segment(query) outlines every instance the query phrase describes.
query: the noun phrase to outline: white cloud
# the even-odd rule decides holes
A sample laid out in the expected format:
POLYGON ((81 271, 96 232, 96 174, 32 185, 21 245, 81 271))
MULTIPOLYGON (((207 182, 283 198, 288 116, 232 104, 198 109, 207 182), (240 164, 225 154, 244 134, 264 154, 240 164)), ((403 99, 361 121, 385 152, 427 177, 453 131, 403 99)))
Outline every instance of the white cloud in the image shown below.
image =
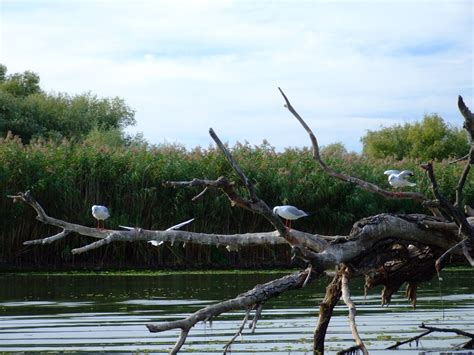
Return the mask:
POLYGON ((424 113, 437 112, 453 123, 461 124, 455 103, 458 94, 464 95, 467 102, 473 102, 472 5, 471 1, 286 1, 264 2, 236 1, 22 1, 2 0, 0 61, 12 71, 33 70, 39 72, 45 89, 75 93, 90 91, 106 96, 121 96, 135 109, 138 126, 132 130, 143 131, 146 138, 155 143, 166 140, 180 142, 190 147, 199 144, 208 146, 207 128, 214 126, 224 141, 246 140, 258 145, 264 137, 277 147, 307 145, 305 133, 282 106, 282 100, 276 88, 281 85, 299 111, 317 131, 322 144, 343 140, 350 149, 360 149, 359 139, 366 129, 375 129, 381 124, 421 118, 424 113))

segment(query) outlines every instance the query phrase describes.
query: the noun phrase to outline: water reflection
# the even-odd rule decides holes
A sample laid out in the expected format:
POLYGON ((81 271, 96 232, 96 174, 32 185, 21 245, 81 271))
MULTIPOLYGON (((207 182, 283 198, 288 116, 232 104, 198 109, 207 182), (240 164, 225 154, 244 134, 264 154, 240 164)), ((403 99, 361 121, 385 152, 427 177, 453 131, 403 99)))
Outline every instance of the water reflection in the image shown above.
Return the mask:
MULTIPOLYGON (((159 334, 149 334, 144 324, 177 319, 214 302, 235 296, 259 283, 263 283, 283 275, 264 273, 246 274, 182 274, 153 276, 87 275, 0 275, 0 318, 0 352, 17 351, 80 351, 93 352, 108 351, 167 353, 177 339, 178 331, 171 331, 159 334)), ((395 295, 389 308, 381 308, 377 289, 365 297, 360 281, 351 285, 354 300, 358 307, 357 321, 359 330, 369 349, 379 352, 396 341, 421 333, 417 326, 422 322, 443 327, 454 327, 473 332, 474 287, 471 270, 444 273, 444 278, 440 285, 437 280, 422 286, 418 293, 418 308, 413 311, 401 292, 395 295)), ((246 334, 231 347, 233 352, 245 353, 298 354, 310 353, 312 333, 316 321, 317 305, 324 295, 327 279, 312 284, 303 290, 289 292, 266 304, 255 334, 246 334)), ((223 346, 235 332, 243 316, 243 312, 235 311, 219 318, 211 324, 199 324, 191 332, 183 352, 221 353, 223 346)), ((337 307, 328 332, 327 344, 330 350, 339 350, 353 345, 344 305, 337 307)), ((422 341, 422 346, 431 349, 451 348, 453 344, 460 344, 465 340, 450 334, 436 333, 428 339, 422 341)), ((419 352, 407 345, 404 349, 419 352)))

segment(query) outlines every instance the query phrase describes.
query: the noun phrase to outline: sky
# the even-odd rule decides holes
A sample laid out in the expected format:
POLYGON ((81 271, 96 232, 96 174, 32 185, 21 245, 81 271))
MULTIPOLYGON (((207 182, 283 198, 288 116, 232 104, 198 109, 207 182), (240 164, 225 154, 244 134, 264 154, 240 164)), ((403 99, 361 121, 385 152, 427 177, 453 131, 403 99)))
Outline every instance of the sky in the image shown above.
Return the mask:
POLYGON ((348 150, 361 151, 360 139, 368 130, 420 120, 426 114, 437 113, 454 126, 462 126, 462 120, 456 105, 458 95, 462 95, 469 107, 474 108, 473 82, 474 16, 474 0, 406 0, 324 1, 282 0, 266 1, 186 0, 151 1, 91 0, 46 1, 0 0, 0 63, 5 64, 10 73, 32 70, 40 75, 42 88, 48 92, 66 92, 73 95, 91 91, 101 97, 121 97, 136 113, 137 124, 129 133, 141 132, 151 144, 178 143, 190 148, 200 145, 207 148, 212 142, 207 130, 212 127, 223 141, 233 144, 237 141, 258 145, 265 139, 279 150, 310 145, 307 134, 286 109, 277 87, 282 88, 295 108, 313 129, 321 146, 341 141, 348 150))

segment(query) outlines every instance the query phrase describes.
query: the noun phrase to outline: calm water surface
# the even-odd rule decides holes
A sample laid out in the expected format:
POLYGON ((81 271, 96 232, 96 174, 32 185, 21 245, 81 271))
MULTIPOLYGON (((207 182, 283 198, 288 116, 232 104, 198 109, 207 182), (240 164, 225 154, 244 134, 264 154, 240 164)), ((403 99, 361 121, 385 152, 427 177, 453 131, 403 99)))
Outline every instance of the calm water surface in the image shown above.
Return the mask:
MULTIPOLYGON (((263 273, 237 274, 219 273, 215 274, 129 275, 48 275, 0 274, 0 352, 82 352, 167 353, 177 339, 178 331, 150 334, 145 326, 147 323, 172 320, 187 316, 192 312, 209 304, 235 296, 259 283, 264 283, 285 274, 263 273)), ((364 298, 361 282, 351 284, 351 289, 358 311, 357 322, 360 333, 371 353, 389 353, 382 350, 397 341, 419 334, 418 326, 421 322, 438 327, 454 327, 474 333, 474 271, 443 271, 443 280, 425 284, 418 290, 418 308, 414 311, 401 292, 395 295, 389 308, 380 308, 379 289, 373 290, 364 298)), ((244 333, 232 347, 232 353, 311 354, 311 338, 317 315, 317 306, 322 298, 328 278, 309 285, 303 290, 291 291, 267 303, 254 334, 244 333)), ((245 313, 237 311, 215 319, 212 324, 199 324, 192 329, 181 352, 208 353, 222 353, 222 346, 233 336, 245 313)), ((353 345, 347 318, 347 309, 342 303, 337 308, 330 325, 326 345, 331 353, 353 345)), ((424 350, 447 349, 462 343, 466 340, 447 333, 434 333, 419 344, 405 345, 399 353, 417 353, 424 350)))

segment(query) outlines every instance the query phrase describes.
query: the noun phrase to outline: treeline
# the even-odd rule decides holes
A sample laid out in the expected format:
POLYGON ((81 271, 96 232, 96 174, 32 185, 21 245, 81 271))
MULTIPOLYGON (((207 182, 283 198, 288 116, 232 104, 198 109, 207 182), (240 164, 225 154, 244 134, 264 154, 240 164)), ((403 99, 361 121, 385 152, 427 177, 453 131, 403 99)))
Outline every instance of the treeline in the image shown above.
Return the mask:
MULTIPOLYGON (((165 187, 161 183, 170 180, 189 180, 195 177, 213 179, 223 175, 236 178, 221 152, 213 148, 198 148, 188 151, 178 145, 117 147, 101 146, 49 140, 34 140, 27 144, 11 134, 0 140, 0 260, 3 268, 42 266, 47 267, 97 267, 228 266, 283 265, 289 262, 288 248, 254 248, 230 253, 224 248, 189 245, 165 245, 157 248, 144 243, 132 243, 114 244, 73 258, 69 250, 92 241, 75 235, 47 246, 22 246, 23 241, 51 235, 57 231, 36 221, 30 207, 23 204, 14 204, 4 196, 29 189, 50 215, 76 223, 94 226, 95 222, 90 213, 91 204, 100 203, 109 206, 112 217, 106 222, 107 228, 116 228, 120 225, 137 226, 149 229, 162 229, 192 217, 196 219, 188 228, 194 232, 229 233, 267 231, 272 228, 263 218, 230 206, 226 197, 212 191, 196 202, 190 201, 199 191, 192 189, 176 189, 165 187)), ((327 234, 347 233, 355 221, 363 217, 383 212, 421 212, 420 206, 412 201, 387 200, 331 178, 316 165, 308 149, 288 149, 279 154, 267 143, 257 146, 238 144, 230 149, 255 184, 258 194, 270 205, 293 204, 310 213, 310 217, 296 221, 295 227, 302 230, 327 234)), ((389 188, 383 170, 388 169, 411 169, 415 172, 416 190, 429 194, 429 182, 419 167, 420 161, 414 160, 372 159, 353 153, 349 153, 336 144, 323 149, 323 157, 336 169, 389 188)), ((448 194, 452 191, 462 170, 462 164, 449 164, 445 160, 435 164, 441 190, 448 194)), ((474 184, 471 178, 467 183, 465 190, 467 201, 474 201, 474 184)))
POLYGON ((41 89, 39 75, 31 71, 9 74, 5 65, 0 64, 0 137, 5 137, 9 131, 18 136, 26 143, 35 138, 42 138, 58 140, 65 138, 80 141, 97 131, 108 132, 109 137, 113 131, 117 140, 126 143, 130 138, 123 135, 123 128, 135 124, 134 110, 127 106, 123 99, 117 97, 111 98, 100 98, 90 92, 77 95, 70 95, 66 93, 56 92, 48 93, 41 89))
MULTIPOLYGON (((230 253, 224 248, 189 245, 166 245, 156 248, 144 243, 115 244, 78 256, 72 256, 71 249, 92 242, 86 238, 73 235, 47 246, 23 246, 23 241, 55 234, 57 230, 37 222, 31 208, 22 204, 14 204, 5 196, 29 189, 51 216, 77 223, 93 226, 95 222, 90 213, 92 204, 104 204, 110 208, 112 217, 105 223, 108 228, 116 228, 120 225, 135 226, 151 229, 163 229, 189 218, 195 218, 189 229, 196 232, 233 233, 267 231, 272 228, 264 219, 241 209, 231 208, 225 196, 211 191, 195 203, 190 200, 199 190, 164 188, 162 184, 166 180, 215 179, 223 175, 238 180, 220 152, 211 147, 188 150, 178 145, 152 146, 138 136, 132 137, 125 135, 124 128, 135 123, 134 112, 121 98, 100 98, 90 93, 71 96, 65 93, 48 93, 41 89, 39 75, 30 71, 8 74, 6 67, 0 64, 0 269, 30 268, 97 267, 186 267, 288 265, 290 252, 286 246, 274 248, 264 247, 248 249, 230 253)), ((310 213, 309 217, 297 221, 294 225, 297 229, 325 234, 347 233, 357 219, 383 212, 422 212, 421 206, 411 201, 387 200, 331 178, 316 165, 308 149, 289 149, 279 153, 265 141, 261 146, 238 144, 230 149, 255 184, 258 193, 269 205, 292 204, 310 213)), ((389 188, 383 171, 387 169, 410 169, 415 172, 416 190, 430 195, 428 180, 418 166, 431 158, 439 160, 435 166, 441 189, 448 194, 452 193, 462 169, 462 163, 448 165, 447 158, 463 156, 468 150, 467 136, 462 130, 448 125, 438 115, 428 115, 421 123, 407 124, 371 131, 363 138, 363 154, 348 153, 342 144, 336 143, 324 148, 322 154, 329 164, 336 169, 389 188)), ((464 189, 467 203, 474 204, 474 184, 471 178, 464 189)))

